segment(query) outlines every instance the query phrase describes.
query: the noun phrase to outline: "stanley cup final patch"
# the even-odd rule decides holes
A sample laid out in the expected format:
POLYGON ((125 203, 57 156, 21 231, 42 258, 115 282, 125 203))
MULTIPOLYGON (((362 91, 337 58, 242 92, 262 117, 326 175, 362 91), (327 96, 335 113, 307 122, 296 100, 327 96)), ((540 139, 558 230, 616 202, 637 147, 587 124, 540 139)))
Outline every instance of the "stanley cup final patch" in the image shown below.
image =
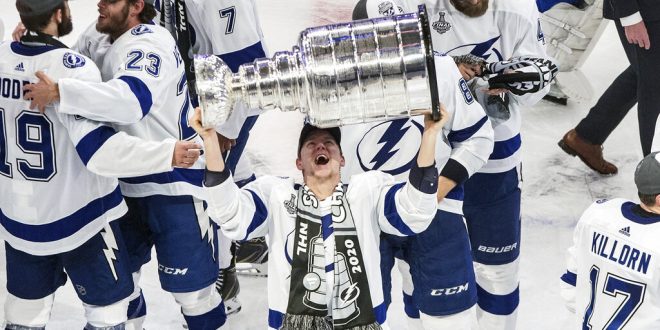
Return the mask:
POLYGON ((440 12, 438 13, 439 17, 440 18, 436 21, 432 23, 432 28, 437 32, 440 34, 444 34, 445 33, 451 29, 451 24, 445 20, 445 17, 446 13, 444 12, 440 12))

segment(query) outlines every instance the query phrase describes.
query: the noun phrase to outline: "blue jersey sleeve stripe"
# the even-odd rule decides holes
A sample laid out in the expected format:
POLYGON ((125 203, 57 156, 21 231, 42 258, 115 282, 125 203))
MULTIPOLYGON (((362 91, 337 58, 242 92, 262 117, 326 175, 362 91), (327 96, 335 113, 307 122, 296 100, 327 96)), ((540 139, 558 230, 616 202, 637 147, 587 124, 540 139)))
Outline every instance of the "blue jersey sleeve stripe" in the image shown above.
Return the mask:
POLYGON ((115 130, 107 126, 101 126, 90 132, 81 139, 75 147, 79 156, 84 164, 87 165, 90 160, 99 148, 112 136, 117 133, 115 130))
POLYGON ((494 148, 492 153, 489 158, 491 160, 498 160, 505 159, 513 155, 520 149, 521 145, 521 138, 519 134, 509 139, 502 141, 496 141, 494 144, 494 148))
POLYGON ((242 239, 247 241, 247 237, 255 230, 264 223, 268 215, 268 211, 264 204, 261 200, 256 193, 248 189, 246 189, 252 196, 255 206, 255 211, 252 219, 250 224, 247 229, 246 236, 242 239))
POLYGON ((138 78, 130 76, 121 76, 117 78, 125 82, 129 87, 138 100, 141 110, 143 117, 147 115, 151 108, 153 104, 153 100, 151 92, 146 84, 138 78))
POLYGON ((448 135, 448 141, 451 143, 459 143, 464 141, 468 139, 473 136, 476 132, 480 130, 487 121, 487 117, 485 115, 483 118, 473 125, 469 127, 459 130, 451 131, 448 135))
POLYGON ((227 157, 225 163, 232 173, 234 173, 237 165, 245 149, 248 140, 250 135, 250 131, 253 127, 257 120, 259 116, 249 116, 245 121, 242 127, 236 140, 235 139, 236 144, 231 148, 231 151, 227 157))
POLYGON ((0 223, 9 234, 19 239, 31 242, 39 243, 54 242, 71 236, 96 219, 102 216, 108 211, 116 207, 122 203, 123 199, 118 185, 112 192, 104 196, 97 198, 75 212, 68 216, 46 224, 37 225, 25 224, 8 217, 0 211, 0 223))
POLYGON ((266 57, 264 49, 261 42, 257 42, 257 43, 237 51, 223 54, 217 54, 230 68, 235 74, 238 70, 239 66, 245 63, 249 63, 253 61, 258 58, 262 58, 266 57))
POLYGON ((410 236, 415 234, 405 223, 398 213, 395 200, 396 192, 400 190, 406 183, 400 183, 391 187, 386 194, 384 204, 385 202, 384 209, 385 217, 392 226, 398 230, 401 234, 405 235, 410 236))
POLYGON ((172 171, 138 177, 126 178, 121 178, 120 181, 125 183, 132 184, 154 183, 159 184, 167 184, 177 182, 185 182, 199 187, 203 187, 203 183, 205 171, 204 169, 190 169, 176 168, 172 171))
POLYGON ((561 276, 561 280, 566 283, 573 286, 576 286, 577 275, 576 274, 569 271, 567 271, 561 276))

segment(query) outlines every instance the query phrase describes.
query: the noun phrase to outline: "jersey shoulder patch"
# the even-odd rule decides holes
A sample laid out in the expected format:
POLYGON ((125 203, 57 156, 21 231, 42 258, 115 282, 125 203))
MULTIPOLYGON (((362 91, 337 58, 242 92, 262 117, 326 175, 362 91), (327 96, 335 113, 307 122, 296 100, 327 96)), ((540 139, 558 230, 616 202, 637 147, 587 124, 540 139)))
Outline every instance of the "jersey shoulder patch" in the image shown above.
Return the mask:
POLYGON ((85 66, 86 62, 85 58, 81 55, 75 53, 67 52, 63 55, 63 63, 65 67, 73 69, 74 68, 79 68, 85 66))
POLYGON ((149 26, 142 24, 136 26, 131 30, 131 34, 137 36, 144 34, 151 33, 153 33, 153 31, 149 26))

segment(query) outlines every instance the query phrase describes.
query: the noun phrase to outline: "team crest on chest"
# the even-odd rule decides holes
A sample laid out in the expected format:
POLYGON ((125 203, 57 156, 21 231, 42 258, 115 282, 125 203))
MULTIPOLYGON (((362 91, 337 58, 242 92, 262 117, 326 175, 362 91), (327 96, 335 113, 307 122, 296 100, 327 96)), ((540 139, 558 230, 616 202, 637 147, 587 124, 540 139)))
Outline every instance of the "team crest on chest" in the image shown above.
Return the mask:
POLYGON ((438 21, 434 22, 433 21, 432 27, 434 30, 440 34, 443 34, 447 32, 451 29, 451 24, 445 20, 445 17, 446 13, 444 12, 440 12, 438 13, 439 17, 438 21))

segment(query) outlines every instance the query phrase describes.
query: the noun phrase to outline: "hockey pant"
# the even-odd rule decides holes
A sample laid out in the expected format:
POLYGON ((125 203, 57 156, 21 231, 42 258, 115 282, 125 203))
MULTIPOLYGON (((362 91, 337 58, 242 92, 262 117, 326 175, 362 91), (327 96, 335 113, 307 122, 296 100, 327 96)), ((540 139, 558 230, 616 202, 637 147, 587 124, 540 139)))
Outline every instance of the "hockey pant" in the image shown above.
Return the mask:
MULTIPOLYGON (((121 225, 131 256, 131 268, 137 279, 142 265, 151 259, 151 248, 155 246, 158 263, 158 270, 161 287, 172 294, 180 307, 190 330, 216 329, 224 324, 226 317, 220 295, 215 289, 215 282, 218 272, 218 262, 215 250, 218 245, 216 233, 218 228, 205 212, 205 203, 190 196, 170 196, 157 195, 139 198, 125 198, 129 211, 121 225)), ((140 303, 143 298, 137 286, 132 293, 131 310, 127 311, 136 319, 143 318, 147 310, 139 311, 145 305, 140 303)), ((137 328, 138 324, 137 319, 134 326, 130 320, 129 325, 137 328)))
POLYGON ((477 317, 481 329, 515 329, 519 299, 518 261, 520 248, 520 207, 521 195, 518 186, 518 170, 515 168, 507 172, 491 174, 477 173, 466 182, 465 189, 464 211, 472 248, 478 295, 477 317))
MULTIPOLYGON (((404 305, 406 315, 411 319, 421 319, 425 329, 460 329, 462 324, 469 324, 470 311, 476 302, 476 289, 474 273, 466 228, 461 215, 438 210, 435 219, 425 231, 415 236, 403 237, 381 234, 381 271, 383 279, 383 290, 385 303, 389 306, 391 302, 391 272, 396 258, 403 277, 404 305)), ((410 320, 413 325, 419 321, 410 320)))
POLYGON ((44 329, 49 319, 56 289, 65 284, 68 276, 84 306, 87 323, 84 329, 123 329, 130 295, 134 285, 132 280, 128 263, 129 257, 118 224, 119 220, 115 220, 106 226, 103 230, 75 249, 61 254, 45 256, 35 256, 15 249, 5 242, 8 293, 5 307, 6 329, 44 329), (108 259, 109 250, 113 257, 108 259))

